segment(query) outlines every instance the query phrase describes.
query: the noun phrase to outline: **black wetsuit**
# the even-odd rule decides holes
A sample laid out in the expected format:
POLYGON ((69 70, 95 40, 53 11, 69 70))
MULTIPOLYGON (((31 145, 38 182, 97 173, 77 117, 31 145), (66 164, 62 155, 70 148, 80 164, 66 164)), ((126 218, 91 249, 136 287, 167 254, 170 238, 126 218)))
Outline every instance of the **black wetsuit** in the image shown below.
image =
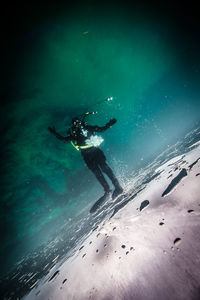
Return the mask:
POLYGON ((94 147, 87 149, 81 151, 81 153, 87 166, 94 174, 103 187, 105 191, 106 192, 110 190, 109 186, 102 172, 104 172, 110 179, 115 187, 118 187, 119 185, 117 178, 116 178, 111 169, 106 162, 106 158, 102 150, 98 148, 94 147))
POLYGON ((76 144, 80 151, 87 166, 94 174, 103 187, 106 193, 110 191, 110 188, 103 174, 104 173, 109 177, 115 187, 115 191, 122 192, 122 189, 118 181, 113 172, 106 162, 106 158, 102 150, 95 146, 91 146, 87 148, 83 148, 86 144, 86 140, 93 136, 97 132, 103 132, 112 126, 117 120, 113 119, 104 126, 103 127, 95 126, 91 126, 83 123, 79 126, 72 126, 72 127, 68 136, 64 137, 57 133, 54 129, 50 128, 49 129, 57 138, 65 142, 72 142, 76 144))

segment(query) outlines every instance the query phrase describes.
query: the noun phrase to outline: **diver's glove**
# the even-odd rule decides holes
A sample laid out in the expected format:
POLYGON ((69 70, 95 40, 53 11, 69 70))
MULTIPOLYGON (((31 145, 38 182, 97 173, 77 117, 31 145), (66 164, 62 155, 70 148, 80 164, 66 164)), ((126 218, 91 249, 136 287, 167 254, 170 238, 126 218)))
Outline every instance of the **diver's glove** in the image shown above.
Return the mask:
POLYGON ((109 128, 117 122, 118 121, 114 118, 115 119, 111 119, 106 125, 107 128, 109 128))
POLYGON ((56 132, 55 127, 48 127, 48 129, 52 134, 56 135, 56 132))

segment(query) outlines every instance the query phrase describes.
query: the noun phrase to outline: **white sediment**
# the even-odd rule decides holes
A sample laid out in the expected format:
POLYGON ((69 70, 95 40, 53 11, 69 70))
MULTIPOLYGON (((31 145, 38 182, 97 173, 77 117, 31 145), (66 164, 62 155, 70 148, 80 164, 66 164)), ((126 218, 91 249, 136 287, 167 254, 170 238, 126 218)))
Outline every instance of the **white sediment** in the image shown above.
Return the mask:
POLYGON ((199 239, 200 225, 200 176, 196 176, 200 171, 200 160, 190 170, 189 165, 200 157, 200 145, 189 152, 181 159, 182 155, 171 160, 159 167, 156 171, 162 171, 161 175, 150 182, 136 197, 120 210, 109 220, 105 221, 85 240, 83 248, 78 247, 74 256, 65 261, 59 268, 55 268, 32 289, 25 299, 56 299, 62 300, 106 299, 119 300, 123 299, 146 300, 178 300, 198 299, 200 276, 200 243, 199 239), (161 195, 170 183, 178 174, 182 168, 186 169, 187 175, 174 187, 170 193, 163 197, 161 195), (141 202, 148 199, 149 205, 140 212, 141 202), (60 274, 49 282, 49 280, 58 269, 60 274), (168 178, 171 173, 172 177, 168 178))

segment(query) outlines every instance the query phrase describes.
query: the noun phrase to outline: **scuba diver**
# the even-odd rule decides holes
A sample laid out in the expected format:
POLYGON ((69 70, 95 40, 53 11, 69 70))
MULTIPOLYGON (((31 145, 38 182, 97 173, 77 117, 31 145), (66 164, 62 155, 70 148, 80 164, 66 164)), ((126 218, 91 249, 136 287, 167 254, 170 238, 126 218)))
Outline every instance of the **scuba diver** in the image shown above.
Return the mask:
MULTIPOLYGON (((117 119, 111 119, 106 125, 102 127, 96 126, 91 126, 87 124, 83 118, 76 117, 72 119, 72 125, 67 132, 68 136, 64 137, 57 133, 54 127, 48 127, 48 129, 55 137, 64 142, 70 142, 76 149, 80 151, 87 166, 94 174, 104 189, 104 197, 108 196, 111 192, 110 187, 105 178, 103 174, 104 173, 109 177, 115 188, 111 198, 113 199, 115 198, 123 192, 123 190, 113 172, 106 162, 106 158, 102 150, 97 147, 104 141, 100 136, 95 135, 96 132, 103 132, 111 127, 116 123, 117 119)), ((85 113, 84 116, 91 113, 85 113)))

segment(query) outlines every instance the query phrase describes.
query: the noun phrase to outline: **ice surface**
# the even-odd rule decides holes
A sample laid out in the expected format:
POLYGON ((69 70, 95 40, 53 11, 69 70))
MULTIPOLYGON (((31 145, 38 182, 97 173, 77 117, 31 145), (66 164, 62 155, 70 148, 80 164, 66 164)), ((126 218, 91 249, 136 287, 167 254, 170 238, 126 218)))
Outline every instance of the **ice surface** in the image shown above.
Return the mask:
POLYGON ((25 298, 26 300, 37 299, 116 299, 153 300, 160 299, 165 300, 172 299, 199 299, 200 279, 200 244, 199 240, 200 224, 200 190, 199 177, 195 175, 200 173, 200 144, 196 143, 195 147, 190 146, 190 151, 169 159, 155 169, 153 164, 146 170, 146 174, 152 174, 138 188, 134 178, 134 186, 129 185, 129 193, 117 203, 111 205, 105 204, 98 214, 103 214, 107 209, 109 218, 105 217, 99 225, 94 228, 82 244, 78 245, 73 255, 61 264, 57 264, 46 276, 41 279, 25 298), (165 197, 161 197, 166 190, 165 197))
POLYGON ((135 170, 123 183, 125 193, 114 201, 106 199, 94 214, 88 213, 96 200, 89 202, 73 219, 69 218, 58 229, 48 242, 21 259, 14 267, 11 273, 0 279, 1 287, 1 294, 4 299, 20 299, 29 292, 28 299, 68 299, 195 299, 199 299, 198 283, 199 279, 199 207, 200 142, 199 144, 200 130, 194 130, 186 135, 184 139, 169 147, 146 166, 139 170, 135 170), (174 180, 178 178, 170 191, 164 197, 160 197, 174 180), (175 295, 170 294, 165 286, 169 286, 175 295), (101 290, 104 284, 106 288, 105 292, 101 290), (155 259, 147 259, 151 254, 155 259), (179 177, 181 172, 187 176, 179 177), (65 294, 60 294, 61 290, 65 294), (181 293, 182 288, 184 297, 181 293))

